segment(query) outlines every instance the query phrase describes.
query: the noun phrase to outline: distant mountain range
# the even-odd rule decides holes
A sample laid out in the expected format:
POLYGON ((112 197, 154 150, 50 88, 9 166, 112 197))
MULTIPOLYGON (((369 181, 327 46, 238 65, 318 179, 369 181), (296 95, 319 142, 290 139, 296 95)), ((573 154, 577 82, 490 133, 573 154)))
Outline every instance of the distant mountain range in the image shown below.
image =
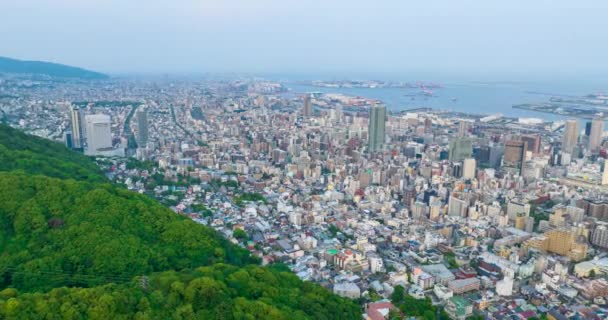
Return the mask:
POLYGON ((54 63, 39 61, 28 61, 20 60, 4 57, 0 57, 0 73, 34 74, 41 75, 46 75, 54 77, 69 78, 87 79, 91 80, 108 78, 108 76, 104 74, 76 67, 54 63))

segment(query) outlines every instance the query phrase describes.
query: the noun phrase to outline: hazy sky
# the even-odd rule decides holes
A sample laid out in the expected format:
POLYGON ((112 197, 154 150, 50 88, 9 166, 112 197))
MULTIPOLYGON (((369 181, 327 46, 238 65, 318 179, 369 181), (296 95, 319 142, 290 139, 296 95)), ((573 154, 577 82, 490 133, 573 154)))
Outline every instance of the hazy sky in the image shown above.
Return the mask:
POLYGON ((52 61, 85 67, 105 72, 202 72, 233 71, 285 73, 292 72, 362 72, 453 71, 477 72, 508 71, 527 72, 550 71, 572 72, 593 70, 608 71, 608 0, 371 0, 367 1, 351 0, 0 0, 0 56, 52 61))

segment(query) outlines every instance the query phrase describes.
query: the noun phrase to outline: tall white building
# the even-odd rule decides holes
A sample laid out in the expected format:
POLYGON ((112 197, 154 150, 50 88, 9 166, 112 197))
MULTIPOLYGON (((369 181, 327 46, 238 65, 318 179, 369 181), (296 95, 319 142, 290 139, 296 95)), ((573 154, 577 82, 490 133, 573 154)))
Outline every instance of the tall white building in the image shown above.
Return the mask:
POLYGON ((465 179, 471 179, 475 178, 476 166, 476 160, 473 158, 468 158, 463 160, 463 172, 462 177, 465 179))
POLYGON ((86 115, 85 118, 87 143, 86 154, 91 155, 96 155, 101 154, 112 148, 111 124, 111 120, 110 116, 102 114, 86 115))

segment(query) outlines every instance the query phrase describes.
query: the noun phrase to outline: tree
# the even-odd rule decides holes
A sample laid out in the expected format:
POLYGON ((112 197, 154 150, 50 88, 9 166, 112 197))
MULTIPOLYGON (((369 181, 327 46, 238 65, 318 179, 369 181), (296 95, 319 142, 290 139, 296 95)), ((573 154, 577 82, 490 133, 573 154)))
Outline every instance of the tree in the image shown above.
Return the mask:
POLYGON ((391 295, 391 301, 396 305, 400 303, 404 300, 405 290, 403 286, 399 285, 397 285, 394 289, 393 293, 391 295))
POLYGON ((244 230, 240 229, 235 229, 233 232, 233 237, 241 241, 242 241, 248 238, 248 236, 246 232, 244 230))

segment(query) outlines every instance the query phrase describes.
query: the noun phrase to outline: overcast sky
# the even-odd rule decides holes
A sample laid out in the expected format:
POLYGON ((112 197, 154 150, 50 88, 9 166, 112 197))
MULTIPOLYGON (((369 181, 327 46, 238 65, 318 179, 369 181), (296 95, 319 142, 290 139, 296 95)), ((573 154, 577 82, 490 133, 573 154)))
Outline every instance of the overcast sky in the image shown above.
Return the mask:
POLYGON ((503 71, 534 72, 566 71, 571 72, 608 71, 608 0, 376 0, 363 1, 355 0, 0 0, 0 56, 52 61, 113 73, 136 72, 208 72, 229 71, 286 73, 293 72, 406 72, 411 71, 452 72, 499 72, 503 71))

